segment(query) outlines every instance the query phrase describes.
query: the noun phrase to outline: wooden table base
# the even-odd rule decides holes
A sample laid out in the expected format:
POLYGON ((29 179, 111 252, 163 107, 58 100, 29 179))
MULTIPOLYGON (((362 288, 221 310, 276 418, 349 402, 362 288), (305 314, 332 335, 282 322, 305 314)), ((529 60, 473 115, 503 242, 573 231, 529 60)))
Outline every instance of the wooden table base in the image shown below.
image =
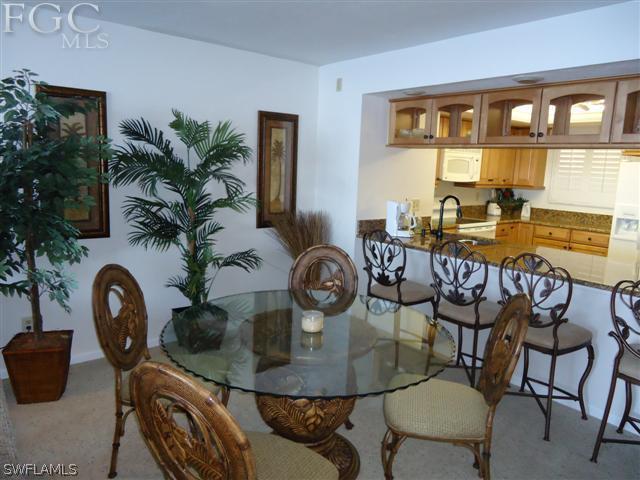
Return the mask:
POLYGON ((351 480, 356 478, 359 472, 360 465, 359 454, 353 445, 346 439, 335 432, 347 419, 355 406, 355 398, 343 399, 291 399, 284 397, 275 397, 264 395, 255 395, 258 410, 265 423, 271 427, 278 435, 306 445, 329 460, 338 468, 341 480, 351 480))

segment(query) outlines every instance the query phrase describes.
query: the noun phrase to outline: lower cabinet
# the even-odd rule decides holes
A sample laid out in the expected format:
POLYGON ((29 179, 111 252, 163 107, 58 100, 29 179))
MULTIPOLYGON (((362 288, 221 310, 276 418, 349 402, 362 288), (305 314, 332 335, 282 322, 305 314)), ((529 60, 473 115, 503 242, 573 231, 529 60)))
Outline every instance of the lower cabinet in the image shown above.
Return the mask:
POLYGON ((606 256, 608 252, 609 234, 585 231, 581 230, 542 226, 535 226, 533 241, 534 245, 541 245, 546 246, 595 255, 606 256))

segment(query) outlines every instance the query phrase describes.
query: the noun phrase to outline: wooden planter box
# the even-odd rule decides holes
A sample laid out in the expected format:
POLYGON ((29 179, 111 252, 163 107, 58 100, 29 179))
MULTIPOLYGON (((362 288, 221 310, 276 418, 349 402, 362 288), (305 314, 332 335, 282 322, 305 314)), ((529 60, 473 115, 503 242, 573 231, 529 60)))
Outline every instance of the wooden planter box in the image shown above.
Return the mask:
POLYGON ((39 345, 34 344, 35 333, 17 333, 3 351, 3 356, 15 397, 18 404, 45 402, 58 400, 64 392, 66 387, 69 368, 71 347, 73 334, 73 330, 61 330, 44 332, 44 340, 39 345))

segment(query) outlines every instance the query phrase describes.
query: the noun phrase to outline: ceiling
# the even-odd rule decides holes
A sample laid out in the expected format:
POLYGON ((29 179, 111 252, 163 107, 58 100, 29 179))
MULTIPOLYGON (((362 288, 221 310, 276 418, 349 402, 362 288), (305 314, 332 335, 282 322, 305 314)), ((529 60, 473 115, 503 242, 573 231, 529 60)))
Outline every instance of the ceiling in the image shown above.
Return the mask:
MULTIPOLYGON (((384 0, 223 0, 186 1, 170 0, 97 0, 102 12, 92 17, 157 32, 209 42, 316 65, 322 65, 403 48, 476 32, 543 19, 622 2, 623 0, 401 0, 394 1, 384 0)), ((82 14, 88 16, 89 9, 83 9, 82 14)))

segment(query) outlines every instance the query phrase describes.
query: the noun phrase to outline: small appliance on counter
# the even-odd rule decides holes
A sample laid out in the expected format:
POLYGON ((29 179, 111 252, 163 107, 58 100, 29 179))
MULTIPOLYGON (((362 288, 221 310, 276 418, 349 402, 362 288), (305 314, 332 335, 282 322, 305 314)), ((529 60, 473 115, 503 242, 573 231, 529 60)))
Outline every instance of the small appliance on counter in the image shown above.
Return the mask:
POLYGON ((501 209, 497 202, 489 202, 487 205, 487 215, 499 217, 502 214, 501 209))
POLYGON ((528 201, 523 204, 521 211, 521 219, 526 220, 530 220, 531 214, 531 206, 529 201, 528 201))
POLYGON ((417 220, 411 211, 411 202, 407 200, 403 202, 393 201, 387 201, 386 231, 393 237, 401 237, 408 238, 414 235, 413 229, 417 226, 417 220))

